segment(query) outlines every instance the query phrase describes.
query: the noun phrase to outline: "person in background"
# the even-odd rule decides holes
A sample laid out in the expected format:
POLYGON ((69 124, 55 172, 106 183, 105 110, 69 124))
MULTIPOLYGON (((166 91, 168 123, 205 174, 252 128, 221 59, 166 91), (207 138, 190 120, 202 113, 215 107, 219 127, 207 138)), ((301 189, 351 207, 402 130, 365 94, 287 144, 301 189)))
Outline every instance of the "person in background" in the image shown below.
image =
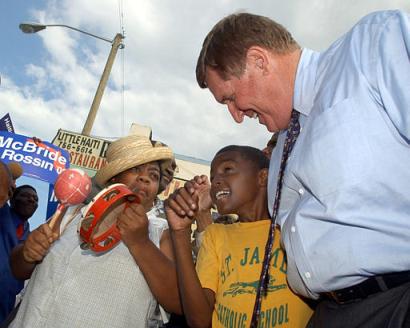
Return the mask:
MULTIPOLYGON (((160 183, 158 194, 154 202, 154 207, 157 211, 160 218, 166 219, 164 208, 164 204, 163 200, 158 197, 161 193, 165 191, 172 181, 174 177, 175 171, 177 167, 176 162, 174 156, 172 159, 161 164, 162 177, 160 183)), ((152 141, 155 148, 156 147, 161 147, 163 146, 167 147, 168 146, 158 141, 152 141)))
MULTIPOLYGON (((261 150, 247 146, 227 146, 217 152, 211 164, 211 186, 205 176, 197 177, 190 183, 174 192, 166 201, 166 212, 171 231, 171 235, 176 257, 178 280, 184 313, 190 327, 249 327, 251 320, 259 278, 262 267, 263 251, 268 235, 270 220, 267 204, 267 182, 269 161, 261 150), (190 227, 193 219, 202 211, 208 212, 213 202, 221 215, 234 214, 238 215, 238 221, 230 224, 212 224, 207 227, 197 259, 196 270, 191 256, 190 227), (199 191, 202 184, 210 193, 208 204, 199 204, 199 191)), ((273 249, 275 256, 271 269, 267 295, 263 298, 260 327, 305 327, 312 313, 311 309, 287 287, 286 276, 286 264, 285 255, 279 244, 279 231, 275 231, 277 236, 273 249)))
MULTIPOLYGON (((392 10, 372 13, 364 17, 349 31, 321 53, 301 48, 285 28, 267 17, 245 13, 229 15, 218 22, 205 38, 197 63, 196 74, 200 88, 208 88, 218 102, 225 105, 237 123, 241 123, 245 117, 255 117, 271 132, 278 133, 278 145, 273 151, 269 169, 268 202, 272 220, 270 234, 280 227, 288 261, 288 281, 293 290, 303 296, 320 300, 309 327, 410 327, 410 195, 407 191, 410 183, 410 110, 410 15, 404 11, 392 10)), ((272 258, 268 250, 264 263, 267 269, 272 258)), ((273 237, 266 246, 270 249, 273 237)))
POLYGON ((16 227, 16 234, 20 243, 25 240, 30 230, 29 224, 28 220, 33 216, 38 207, 38 195, 36 190, 33 186, 29 185, 21 185, 15 189, 12 196, 10 200, 10 212, 14 219, 16 227))
POLYGON ((0 273, 2 278, 0 280, 0 322, 4 321, 15 306, 16 296, 24 286, 24 279, 17 279, 12 275, 9 259, 12 249, 26 240, 30 230, 29 220, 35 212, 38 206, 38 197, 36 189, 29 185, 22 185, 15 189, 10 200, 10 206, 6 205, 0 211, 0 273))
POLYGON ((278 135, 277 133, 274 133, 268 142, 266 146, 262 151, 268 159, 270 159, 274 148, 275 148, 277 143, 278 135))
MULTIPOLYGON (((175 172, 177 168, 177 164, 176 163, 175 158, 174 158, 169 162, 164 163, 164 165, 162 169, 164 173, 163 175, 163 179, 161 180, 160 189, 160 193, 162 193, 168 186, 172 181, 174 177, 175 172)), ((154 145, 155 147, 163 145, 161 143, 157 142, 154 145)))
POLYGON ((11 261, 13 272, 19 278, 31 278, 28 284, 19 310, 10 327, 27 327, 57 328, 86 327, 90 328, 111 327, 151 327, 157 319, 154 315, 158 301, 168 312, 181 313, 172 248, 166 220, 161 218, 154 204, 163 175, 162 169, 164 162, 172 160, 173 154, 170 148, 163 146, 154 147, 149 138, 132 135, 115 140, 107 149, 107 164, 96 173, 95 182, 102 188, 118 183, 124 184, 140 198, 141 204, 130 204, 117 219, 116 223, 121 236, 121 242, 107 252, 98 254, 89 249, 83 249, 78 235, 77 228, 85 212, 84 205, 70 207, 65 215, 66 223, 60 227, 60 235, 52 231, 46 222, 31 233, 24 244, 17 247, 13 250, 11 261))

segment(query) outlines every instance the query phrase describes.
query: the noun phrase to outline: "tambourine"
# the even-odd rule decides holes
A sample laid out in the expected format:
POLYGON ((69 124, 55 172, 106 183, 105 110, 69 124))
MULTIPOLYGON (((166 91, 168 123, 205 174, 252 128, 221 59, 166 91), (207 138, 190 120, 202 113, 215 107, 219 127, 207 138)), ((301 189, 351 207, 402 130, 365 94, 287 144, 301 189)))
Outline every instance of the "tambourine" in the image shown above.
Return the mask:
POLYGON ((96 252, 104 252, 109 250, 116 246, 121 239, 116 223, 118 217, 130 204, 134 203, 139 204, 140 200, 137 195, 132 192, 125 184, 114 184, 99 192, 93 199, 93 200, 84 210, 84 215, 81 221, 79 230, 80 238, 84 243, 80 246, 84 249, 90 249, 96 252))

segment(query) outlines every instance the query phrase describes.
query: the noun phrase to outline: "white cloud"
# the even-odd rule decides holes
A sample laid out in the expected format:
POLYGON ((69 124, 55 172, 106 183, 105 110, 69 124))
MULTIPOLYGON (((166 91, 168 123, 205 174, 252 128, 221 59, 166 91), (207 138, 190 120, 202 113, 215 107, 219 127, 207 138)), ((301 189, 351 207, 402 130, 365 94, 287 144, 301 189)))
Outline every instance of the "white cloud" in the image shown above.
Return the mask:
MULTIPOLYGON (((288 28, 301 45, 319 50, 324 49, 333 41, 348 30, 361 17, 374 10, 401 8, 410 11, 409 0, 347 0, 343 1, 327 0, 291 0, 287 1, 271 0, 199 0, 195 1, 179 0, 168 1, 160 0, 45 0, 40 3, 27 1, 27 6, 44 6, 31 9, 31 15, 23 20, 70 25, 109 39, 113 38, 120 31, 119 4, 123 4, 125 31, 125 49, 118 53, 93 129, 92 134, 100 136, 120 136, 126 133, 132 122, 152 126, 154 138, 169 144, 177 153, 210 160, 217 150, 228 144, 247 144, 262 148, 269 138, 269 133, 255 120, 245 119, 244 123, 239 125, 234 122, 225 108, 215 102, 208 90, 202 90, 197 86, 194 73, 196 62, 204 37, 218 20, 233 12, 246 11, 271 17, 288 28), (125 82, 125 93, 121 94, 123 78, 125 82), (123 111, 126 131, 122 131, 123 111)), ((6 68, 1 77, 0 96, 0 109, 10 113, 17 133, 51 140, 59 128, 78 132, 82 130, 110 49, 110 44, 67 29, 54 27, 28 37, 35 38, 43 48, 42 58, 33 59, 28 48, 26 64, 6 68)), ((33 226, 43 222, 45 215, 44 209, 35 214, 39 216, 33 226)), ((46 186, 42 186, 43 192, 41 198, 47 198, 46 186)), ((1 56, 8 56, 5 48, 1 56)), ((22 43, 19 48, 24 49, 27 45, 22 43)))
MULTIPOLYGON (((286 26, 301 44, 317 49, 323 49, 352 26, 360 17, 373 10, 392 8, 410 9, 407 0, 368 0, 356 1, 314 0, 308 1, 296 0, 284 2, 276 0, 237 1, 123 0, 123 10, 126 35, 124 53, 118 53, 93 129, 93 134, 101 136, 120 136, 127 132, 122 131, 122 98, 124 102, 124 115, 126 130, 134 122, 152 126, 154 137, 172 146, 177 153, 208 159, 222 146, 233 143, 263 147, 269 138, 269 133, 254 120, 248 120, 240 126, 233 121, 225 108, 215 102, 208 90, 202 90, 197 86, 194 72, 197 58, 204 36, 221 17, 236 11, 246 11, 269 16, 286 26), (123 98, 121 93, 123 77, 121 59, 124 55, 124 70, 125 92, 123 98)), ((44 56, 40 63, 33 64, 28 57, 25 72, 29 82, 24 85, 13 85, 12 76, 3 77, 3 83, 0 89, 0 107, 10 112, 18 132, 51 140, 59 128, 81 132, 110 49, 109 44, 63 28, 50 28, 37 34, 44 47, 44 56)), ((63 0, 46 2, 46 6, 35 11, 27 20, 70 25, 107 38, 113 38, 120 29, 119 2, 110 0, 63 0)))

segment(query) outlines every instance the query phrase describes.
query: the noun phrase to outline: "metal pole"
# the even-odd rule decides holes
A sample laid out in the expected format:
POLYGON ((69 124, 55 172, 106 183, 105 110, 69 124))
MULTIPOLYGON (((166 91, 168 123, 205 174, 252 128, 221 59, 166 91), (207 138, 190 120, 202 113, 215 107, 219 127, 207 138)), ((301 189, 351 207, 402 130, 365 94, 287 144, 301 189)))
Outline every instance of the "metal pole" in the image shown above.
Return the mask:
POLYGON ((45 27, 65 27, 79 32, 93 37, 110 43, 113 43, 114 41, 91 33, 74 27, 68 25, 62 24, 46 24, 45 27))
POLYGON ((102 75, 97 89, 89 112, 85 123, 82 132, 83 135, 89 136, 98 110, 100 105, 101 101, 112 67, 119 47, 120 47, 124 35, 118 33, 115 37, 112 43, 112 47, 109 55, 102 75))

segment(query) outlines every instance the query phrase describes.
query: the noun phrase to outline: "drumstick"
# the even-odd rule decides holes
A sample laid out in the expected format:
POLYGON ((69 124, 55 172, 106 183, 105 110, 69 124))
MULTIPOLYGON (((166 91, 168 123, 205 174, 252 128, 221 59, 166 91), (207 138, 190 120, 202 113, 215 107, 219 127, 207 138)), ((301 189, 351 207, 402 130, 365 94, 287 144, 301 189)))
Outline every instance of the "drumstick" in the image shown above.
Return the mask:
POLYGON ((59 229, 60 225, 63 217, 67 210, 67 208, 65 205, 61 204, 59 204, 56 211, 53 215, 48 221, 48 224, 50 228, 53 232, 57 232, 60 236, 59 229))

